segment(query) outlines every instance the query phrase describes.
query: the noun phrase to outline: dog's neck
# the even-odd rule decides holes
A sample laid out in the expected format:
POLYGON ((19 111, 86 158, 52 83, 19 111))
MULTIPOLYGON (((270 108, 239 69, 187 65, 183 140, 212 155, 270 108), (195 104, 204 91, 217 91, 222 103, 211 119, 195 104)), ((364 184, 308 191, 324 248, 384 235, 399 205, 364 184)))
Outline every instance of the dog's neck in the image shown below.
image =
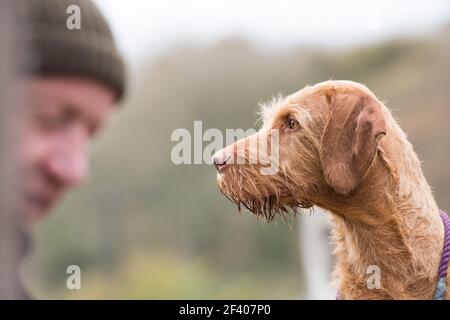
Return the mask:
POLYGON ((437 205, 422 172, 419 161, 408 141, 404 138, 390 141, 380 148, 377 156, 363 183, 355 194, 350 197, 332 196, 319 205, 330 211, 333 224, 333 237, 336 247, 335 251, 337 266, 335 270, 335 276, 341 297, 345 299, 413 299, 417 298, 432 299, 437 281, 439 264, 444 232, 437 205), (401 166, 394 165, 401 162, 401 166))

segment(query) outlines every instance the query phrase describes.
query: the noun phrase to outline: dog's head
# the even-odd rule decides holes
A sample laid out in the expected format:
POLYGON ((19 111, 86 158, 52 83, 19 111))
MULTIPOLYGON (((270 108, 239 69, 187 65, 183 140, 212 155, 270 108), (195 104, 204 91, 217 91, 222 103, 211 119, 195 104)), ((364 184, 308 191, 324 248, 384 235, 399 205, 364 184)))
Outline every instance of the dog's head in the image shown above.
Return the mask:
POLYGON ((386 120, 387 110, 365 86, 347 81, 327 81, 311 87, 307 87, 284 99, 279 99, 267 106, 262 107, 263 126, 256 134, 240 140, 217 152, 213 157, 213 161, 218 171, 218 184, 222 193, 240 207, 244 206, 256 215, 271 220, 278 214, 294 212, 297 207, 313 207, 319 195, 331 192, 339 196, 346 197, 359 187, 375 158, 380 138, 386 134, 387 128, 386 120))

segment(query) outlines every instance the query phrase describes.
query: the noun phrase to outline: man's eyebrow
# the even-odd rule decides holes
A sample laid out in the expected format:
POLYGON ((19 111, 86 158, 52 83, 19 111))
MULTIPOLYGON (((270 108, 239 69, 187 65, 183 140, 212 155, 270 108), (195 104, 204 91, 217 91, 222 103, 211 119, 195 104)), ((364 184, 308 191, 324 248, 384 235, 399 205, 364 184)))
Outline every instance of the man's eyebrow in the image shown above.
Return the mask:
POLYGON ((59 98, 51 96, 41 92, 34 92, 28 97, 31 99, 38 102, 48 103, 55 109, 62 109, 58 111, 65 113, 68 116, 74 119, 79 119, 83 121, 88 128, 89 135, 94 135, 102 125, 97 119, 90 116, 87 113, 83 112, 84 108, 80 108, 72 103, 59 98))
POLYGON ((25 95, 25 99, 42 102, 57 102, 57 99, 49 95, 39 92, 32 92, 31 94, 27 95, 25 95))

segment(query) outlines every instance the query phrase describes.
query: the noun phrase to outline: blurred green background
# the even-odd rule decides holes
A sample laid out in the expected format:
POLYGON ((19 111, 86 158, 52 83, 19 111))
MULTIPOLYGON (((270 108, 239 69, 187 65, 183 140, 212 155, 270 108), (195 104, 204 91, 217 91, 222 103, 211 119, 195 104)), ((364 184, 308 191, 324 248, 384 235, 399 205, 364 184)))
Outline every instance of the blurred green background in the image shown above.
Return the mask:
POLYGON ((422 159, 425 173, 441 208, 450 210, 450 150, 449 146, 450 132, 450 26, 421 37, 400 38, 377 44, 335 49, 302 45, 275 50, 263 50, 244 37, 227 37, 212 45, 180 45, 140 63, 129 97, 92 147, 91 178, 86 185, 69 195, 55 213, 36 230, 34 250, 26 266, 26 279, 37 298, 91 298, 260 299, 296 298, 303 294, 302 267, 297 245, 296 221, 265 224, 246 213, 238 214, 236 207, 220 195, 215 183, 216 175, 214 167, 206 165, 174 165, 170 159, 171 149, 176 143, 169 140, 174 129, 185 128, 192 132, 194 120, 203 120, 203 129, 250 128, 255 126, 257 105, 278 93, 293 93, 306 85, 330 79, 346 79, 365 83, 391 109, 422 159), (72 264, 80 265, 82 273, 82 290, 66 290, 66 267, 72 264))

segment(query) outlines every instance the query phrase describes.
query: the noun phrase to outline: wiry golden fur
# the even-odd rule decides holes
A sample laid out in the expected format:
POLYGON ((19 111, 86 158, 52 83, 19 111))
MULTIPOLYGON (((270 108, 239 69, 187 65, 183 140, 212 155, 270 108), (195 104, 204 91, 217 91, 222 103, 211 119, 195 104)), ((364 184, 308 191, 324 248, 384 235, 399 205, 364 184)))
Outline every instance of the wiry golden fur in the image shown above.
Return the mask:
POLYGON ((420 163, 411 145, 387 108, 363 85, 348 81, 327 81, 304 89, 284 99, 275 99, 272 104, 262 107, 263 126, 257 134, 238 141, 217 153, 231 152, 238 158, 247 159, 252 152, 259 152, 250 147, 253 140, 268 134, 273 129, 279 129, 279 169, 276 175, 261 175, 261 164, 242 163, 228 166, 218 174, 218 185, 223 194, 239 206, 243 206, 258 216, 270 220, 279 214, 295 213, 297 207, 307 208, 317 205, 329 211, 332 222, 332 234, 337 262, 334 273, 335 283, 342 299, 432 299, 438 278, 438 270, 443 244, 444 230, 432 192, 423 175, 420 163), (381 289, 369 289, 367 285, 367 268, 371 265, 379 266, 381 271, 381 289), (293 118, 298 121, 299 127, 292 129, 287 127, 286 122, 293 118))

